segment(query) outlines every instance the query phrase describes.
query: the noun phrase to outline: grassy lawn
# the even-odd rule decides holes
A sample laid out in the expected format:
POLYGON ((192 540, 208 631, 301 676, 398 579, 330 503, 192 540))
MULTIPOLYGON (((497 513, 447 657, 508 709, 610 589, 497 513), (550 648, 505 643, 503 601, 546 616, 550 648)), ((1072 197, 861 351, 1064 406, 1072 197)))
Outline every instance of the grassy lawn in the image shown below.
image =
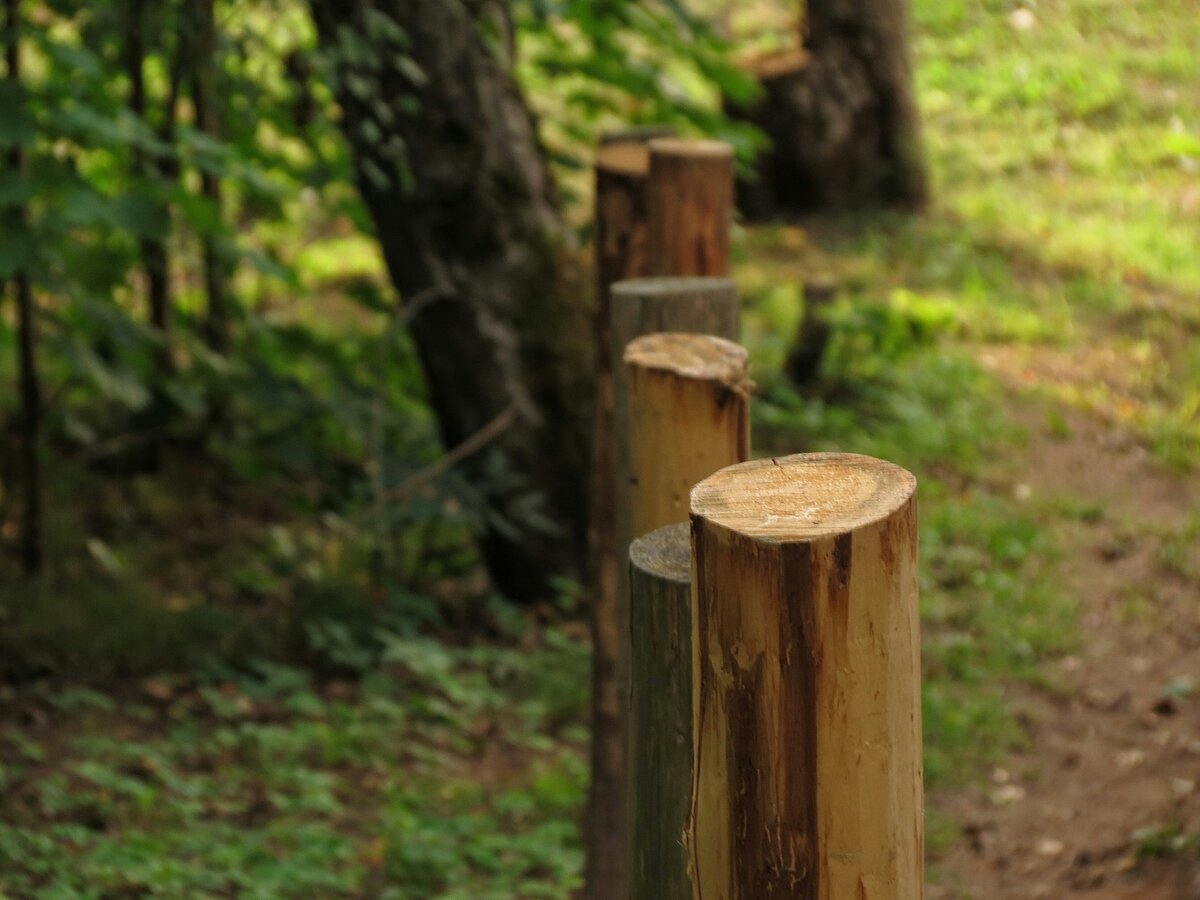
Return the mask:
MULTIPOLYGON (((1195 59, 1200 23, 1190 0, 1135 5, 1111 0, 1054 0, 1030 6, 1031 18, 996 0, 917 0, 915 51, 937 202, 920 221, 884 216, 821 223, 813 229, 763 228, 738 235, 738 272, 747 304, 746 334, 760 391, 754 416, 757 454, 839 448, 886 457, 920 477, 926 775, 933 790, 971 782, 1026 736, 1005 705, 1006 684, 1044 680, 1043 662, 1078 642, 1074 604, 1056 578, 1055 508, 1024 501, 1020 489, 1028 429, 1061 430, 1074 410, 1095 414, 1126 428, 1168 465, 1187 467, 1200 450, 1200 350, 1195 349, 1200 285, 1200 80, 1195 59), (818 273, 841 285, 822 373, 804 393, 787 384, 779 369, 802 311, 801 280, 818 273), (1014 360, 1049 359, 1073 377, 1035 366, 1024 380, 986 361, 994 352, 1014 360)), ((461 646, 388 629, 364 640, 330 628, 322 636, 319 673, 262 662, 234 669, 211 663, 104 691, 50 682, 7 698, 0 743, 0 897, 562 897, 581 880, 582 855, 576 828, 585 794, 588 661, 581 626, 541 626, 496 606, 494 641, 461 646)), ((955 826, 932 808, 929 849, 935 854, 955 838, 955 826)), ((153 642, 158 631, 129 629, 125 638, 153 642)), ((1188 536, 1175 549, 1186 566, 1188 536)))

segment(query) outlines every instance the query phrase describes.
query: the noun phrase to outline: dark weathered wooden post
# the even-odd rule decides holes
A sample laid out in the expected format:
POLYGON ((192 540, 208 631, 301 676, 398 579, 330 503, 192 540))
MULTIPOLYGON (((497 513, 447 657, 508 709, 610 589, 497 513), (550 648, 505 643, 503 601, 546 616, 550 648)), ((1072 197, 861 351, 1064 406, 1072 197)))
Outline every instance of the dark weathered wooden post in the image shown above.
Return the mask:
POLYGON ((685 522, 664 527, 636 539, 630 547, 631 637, 630 754, 631 811, 629 836, 630 850, 630 897, 634 900, 689 900, 693 895, 683 834, 687 823, 692 776, 692 633, 690 576, 691 548, 689 525, 685 522))
POLYGON ((915 478, 905 470, 874 458, 845 454, 811 454, 756 461, 726 468, 700 483, 692 493, 693 587, 694 781, 688 841, 696 899, 760 900, 764 898, 910 900, 923 896, 923 809, 915 478))

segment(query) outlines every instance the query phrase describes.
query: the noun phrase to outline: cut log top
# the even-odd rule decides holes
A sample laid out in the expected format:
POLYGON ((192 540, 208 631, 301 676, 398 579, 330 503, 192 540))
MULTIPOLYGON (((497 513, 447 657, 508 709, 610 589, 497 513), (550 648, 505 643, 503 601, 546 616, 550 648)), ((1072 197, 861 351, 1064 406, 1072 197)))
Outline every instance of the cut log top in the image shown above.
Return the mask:
POLYGON ((689 584, 691 577, 691 547, 689 523, 684 522, 660 528, 633 541, 630 547, 630 562, 635 568, 661 579, 681 584, 689 584))
POLYGON ((753 387, 748 376, 748 354, 745 348, 734 342, 711 335, 687 333, 654 333, 637 338, 628 344, 624 356, 626 364, 657 371, 670 373, 685 378, 719 382, 731 388, 747 392, 753 387))
POLYGON ((903 468, 875 458, 854 454, 816 453, 752 461, 725 468, 696 485, 691 494, 691 513, 728 529, 773 543, 801 542, 845 533, 886 518, 910 500, 916 489, 916 478, 903 468))
POLYGON ((669 276, 660 277, 627 279, 614 284, 611 289, 614 299, 626 297, 649 297, 667 299, 689 299, 699 296, 737 294, 737 284, 733 279, 718 277, 683 277, 669 276))
POLYGON ((598 149, 595 164, 596 169, 637 177, 644 177, 648 174, 650 166, 650 150, 646 141, 624 140, 605 144, 598 149))
POLYGON ((672 138, 667 137, 652 139, 648 145, 651 155, 659 156, 717 159, 733 159, 734 153, 732 145, 722 141, 702 139, 672 138))

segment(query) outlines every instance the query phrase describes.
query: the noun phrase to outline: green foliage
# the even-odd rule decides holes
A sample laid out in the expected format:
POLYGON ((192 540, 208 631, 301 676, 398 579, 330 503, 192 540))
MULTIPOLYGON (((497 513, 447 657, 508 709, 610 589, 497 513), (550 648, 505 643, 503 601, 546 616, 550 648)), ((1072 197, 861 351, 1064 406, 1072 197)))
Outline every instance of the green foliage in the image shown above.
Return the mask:
POLYGON ((569 195, 591 158, 602 131, 628 125, 670 125, 686 132, 732 142, 743 163, 749 163, 764 139, 754 127, 728 119, 722 109, 723 98, 746 103, 760 91, 756 81, 730 62, 730 42, 719 36, 709 22, 676 0, 633 2, 629 0, 524 0, 514 6, 519 52, 517 72, 535 109, 539 112, 548 149, 562 171, 569 195))
POLYGON ((561 896, 579 883, 581 854, 572 816, 582 801, 585 777, 576 742, 586 712, 587 674, 585 650, 555 632, 545 632, 521 650, 511 647, 458 650, 430 641, 388 637, 387 663, 363 671, 361 683, 317 682, 307 670, 264 662, 217 680, 172 679, 146 683, 147 698, 113 702, 88 690, 72 689, 43 695, 70 735, 49 759, 42 747, 11 731, 0 743, 4 777, 16 793, 0 814, 0 890, 11 896, 83 897, 115 895, 308 897, 312 896, 449 897, 561 896), (554 722, 538 691, 550 673, 575 691, 568 732, 554 722))

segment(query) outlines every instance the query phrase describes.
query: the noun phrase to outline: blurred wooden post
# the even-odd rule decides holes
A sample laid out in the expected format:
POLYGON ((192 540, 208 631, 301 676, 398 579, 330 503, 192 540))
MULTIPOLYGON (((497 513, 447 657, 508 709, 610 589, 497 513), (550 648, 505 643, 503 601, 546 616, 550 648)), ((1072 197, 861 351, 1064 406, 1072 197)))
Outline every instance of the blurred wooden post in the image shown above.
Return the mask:
POLYGON ((692 777, 691 546, 689 525, 685 522, 663 527, 633 541, 629 555, 631 600, 632 682, 630 721, 631 755, 630 897, 634 900, 691 900, 692 888, 683 836, 687 819, 692 777))
POLYGON ((923 820, 915 479, 906 470, 873 458, 844 454, 811 454, 756 461, 727 468, 700 483, 692 493, 693 587, 694 779, 688 841, 696 897, 753 900, 765 898, 912 900, 923 896, 923 820))
POLYGON ((750 441, 748 352, 732 341, 705 334, 655 333, 632 340, 625 350, 628 424, 617 430, 618 442, 628 441, 629 447, 617 445, 618 479, 624 496, 618 499, 618 535, 629 540, 663 526, 688 520, 690 491, 699 482, 721 468, 748 459, 750 441))
POLYGON ((628 591, 630 690, 629 733, 629 869, 632 900, 684 900, 692 895, 683 840, 690 794, 692 759, 691 714, 690 540, 686 524, 689 494, 697 482, 723 467, 747 459, 749 452, 749 381, 747 352, 736 343, 708 335, 658 332, 629 342, 625 354, 628 383, 628 427, 618 432, 631 446, 619 449, 618 458, 630 460, 631 469, 619 471, 619 483, 625 487, 629 521, 634 535, 648 535, 631 543, 628 591))
POLYGON ((613 354, 609 289, 614 282, 649 275, 646 253, 646 183, 650 165, 648 140, 665 135, 662 128, 624 130, 604 136, 595 161, 595 230, 594 247, 596 278, 596 373, 589 551, 590 581, 593 593, 593 705, 591 771, 586 829, 587 859, 587 896, 599 900, 621 893, 624 854, 623 757, 616 664, 619 651, 616 624, 620 564, 615 541, 613 417, 613 354))
POLYGON ((625 591, 628 566, 616 564, 618 559, 626 560, 632 534, 630 526, 618 531, 617 503, 627 492, 616 481, 616 447, 629 445, 617 439, 615 430, 627 428, 626 374, 623 357, 628 342, 646 333, 668 331, 699 332, 736 340, 739 331, 740 311, 737 287, 733 280, 717 278, 628 279, 612 285, 608 369, 612 377, 612 413, 605 431, 598 421, 593 546, 597 567, 593 605, 593 722, 592 773, 587 820, 587 896, 595 899, 626 896, 627 829, 625 748, 627 732, 628 670, 627 650, 628 612, 625 591))
POLYGON ((731 145, 720 141, 659 138, 649 142, 649 172, 646 198, 647 220, 646 242, 649 273, 656 275, 727 275, 729 270, 730 236, 734 205, 734 153, 731 145))
MULTIPOLYGON (((615 540, 618 556, 626 559, 630 542, 641 533, 635 530, 634 515, 638 487, 630 481, 634 476, 631 435, 629 371, 624 362, 625 350, 633 340, 646 334, 669 332, 695 333, 736 340, 740 321, 740 306, 736 283, 728 279, 704 278, 660 278, 623 281, 613 286, 612 328, 614 345, 614 417, 613 444, 615 448, 615 540)), ((628 698, 629 673, 627 644, 629 627, 627 571, 623 566, 619 573, 615 622, 622 647, 618 655, 618 681, 620 698, 628 698)), ((648 524, 646 531, 671 522, 667 520, 648 524)))

